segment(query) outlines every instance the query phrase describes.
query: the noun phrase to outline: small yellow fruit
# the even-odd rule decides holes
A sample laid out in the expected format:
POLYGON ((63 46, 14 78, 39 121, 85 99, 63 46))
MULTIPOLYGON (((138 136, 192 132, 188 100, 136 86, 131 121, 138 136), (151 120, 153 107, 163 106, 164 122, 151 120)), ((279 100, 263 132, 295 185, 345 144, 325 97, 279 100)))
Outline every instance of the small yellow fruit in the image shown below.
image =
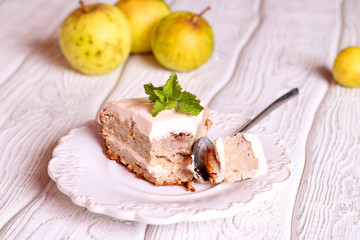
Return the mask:
POLYGON ((151 52, 150 39, 151 32, 154 26, 156 26, 159 21, 166 16, 171 12, 169 8, 166 3, 161 0, 121 0, 114 4, 123 11, 127 18, 129 22, 131 30, 132 38, 132 42, 131 53, 142 53, 151 52))
POLYGON ((346 87, 352 88, 360 86, 360 47, 354 46, 346 48, 339 53, 336 58, 333 65, 333 75, 336 81, 340 84, 346 87))
POLYGON ((73 68, 82 73, 90 75, 105 74, 119 67, 127 58, 130 52, 131 44, 131 36, 129 24, 124 14, 116 7, 112 5, 102 4, 95 4, 86 6, 80 0, 81 7, 72 12, 65 20, 62 25, 59 38, 60 45, 63 55, 73 68))

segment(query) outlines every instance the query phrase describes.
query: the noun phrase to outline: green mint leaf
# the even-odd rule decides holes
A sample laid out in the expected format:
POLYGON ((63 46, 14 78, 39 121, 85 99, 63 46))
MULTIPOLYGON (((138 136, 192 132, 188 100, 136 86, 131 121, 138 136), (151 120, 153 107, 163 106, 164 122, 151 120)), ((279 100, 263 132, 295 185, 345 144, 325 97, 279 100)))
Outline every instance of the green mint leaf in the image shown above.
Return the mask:
POLYGON ((154 103, 159 100, 159 99, 158 95, 157 97, 154 91, 157 90, 162 90, 162 87, 154 87, 153 84, 149 83, 150 84, 145 84, 144 86, 145 92, 148 96, 149 94, 149 100, 154 103))
POLYGON ((166 110, 170 110, 176 105, 176 101, 163 102, 157 101, 154 105, 152 112, 152 116, 155 117, 157 116, 160 111, 166 110))
POLYGON ((166 102, 166 97, 163 91, 159 90, 154 90, 154 94, 157 96, 161 103, 162 102, 166 102))
POLYGON ((178 111, 183 113, 190 114, 197 116, 204 108, 200 105, 200 100, 196 99, 196 96, 186 91, 184 91, 183 93, 182 91, 182 96, 180 100, 178 101, 177 106, 178 111))
POLYGON ((177 79, 176 73, 172 73, 169 78, 166 82, 164 86, 155 87, 150 83, 144 85, 145 93, 149 95, 149 99, 154 105, 152 112, 152 116, 154 117, 158 115, 158 113, 164 110, 169 110, 177 106, 177 111, 182 113, 195 115, 196 117, 204 108, 200 104, 200 100, 197 99, 196 96, 186 91, 181 92, 183 91, 177 79))
POLYGON ((152 117, 156 117, 160 111, 161 111, 165 110, 166 104, 167 103, 163 103, 159 101, 156 101, 153 108, 152 113, 152 117))
POLYGON ((176 73, 172 73, 169 78, 165 84, 163 88, 164 94, 168 97, 178 101, 181 97, 181 91, 182 89, 180 85, 177 80, 177 76, 176 73))
POLYGON ((171 101, 167 102, 165 110, 169 110, 173 109, 176 105, 177 101, 173 100, 169 100, 171 101))

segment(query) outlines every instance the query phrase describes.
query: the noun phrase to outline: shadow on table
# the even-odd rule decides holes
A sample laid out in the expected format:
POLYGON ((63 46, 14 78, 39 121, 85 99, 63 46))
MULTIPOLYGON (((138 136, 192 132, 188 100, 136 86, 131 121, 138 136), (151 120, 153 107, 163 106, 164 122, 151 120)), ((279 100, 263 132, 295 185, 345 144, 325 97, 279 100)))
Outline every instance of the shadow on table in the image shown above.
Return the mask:
POLYGON ((324 66, 318 66, 316 67, 315 68, 315 73, 321 77, 321 78, 325 80, 330 84, 334 82, 333 75, 332 77, 332 72, 328 67, 324 66))
POLYGON ((145 53, 141 54, 131 54, 128 59, 128 61, 130 60, 135 62, 136 60, 136 65, 139 66, 139 65, 142 67, 151 69, 164 70, 164 69, 157 61, 152 53, 145 53))
POLYGON ((58 37, 56 35, 52 35, 47 39, 34 39, 28 43, 33 50, 33 54, 32 54, 42 59, 40 61, 45 63, 47 65, 54 66, 58 68, 63 68, 68 70, 75 71, 66 60, 63 56, 61 52, 60 46, 58 41, 58 37))

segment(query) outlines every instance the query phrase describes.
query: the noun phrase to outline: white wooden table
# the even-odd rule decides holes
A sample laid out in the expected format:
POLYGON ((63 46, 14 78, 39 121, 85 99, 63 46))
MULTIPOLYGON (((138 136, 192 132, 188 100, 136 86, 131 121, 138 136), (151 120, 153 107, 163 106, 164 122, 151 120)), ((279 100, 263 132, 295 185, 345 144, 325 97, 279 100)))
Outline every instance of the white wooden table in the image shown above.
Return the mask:
POLYGON ((149 225, 118 220, 91 212, 72 203, 69 197, 60 192, 47 174, 47 166, 59 138, 70 130, 95 117, 101 106, 105 101, 134 97, 144 96, 143 84, 151 81, 156 84, 162 84, 171 73, 158 65, 151 54, 130 56, 125 64, 110 74, 98 76, 85 76, 74 71, 63 58, 58 45, 58 33, 62 21, 77 5, 77 1, 50 1, 46 0, 20 1, 0 0, 0 7, 0 175, 0 239, 299 239, 360 239, 360 89, 350 89, 339 86, 334 81, 331 74, 332 63, 340 49, 352 45, 360 45, 360 2, 356 0, 303 0, 299 1, 279 0, 198 1, 186 0, 167 1, 172 10, 187 10, 198 12, 210 5, 213 9, 204 15, 213 28, 216 38, 216 46, 212 57, 207 64, 194 71, 179 74, 183 88, 193 92, 213 109, 227 113, 237 113, 251 118, 267 104, 263 99, 274 99, 292 87, 299 87, 300 95, 272 113, 261 123, 283 140, 293 164, 292 172, 288 184, 256 207, 229 218, 190 223, 181 223, 166 225, 149 225))

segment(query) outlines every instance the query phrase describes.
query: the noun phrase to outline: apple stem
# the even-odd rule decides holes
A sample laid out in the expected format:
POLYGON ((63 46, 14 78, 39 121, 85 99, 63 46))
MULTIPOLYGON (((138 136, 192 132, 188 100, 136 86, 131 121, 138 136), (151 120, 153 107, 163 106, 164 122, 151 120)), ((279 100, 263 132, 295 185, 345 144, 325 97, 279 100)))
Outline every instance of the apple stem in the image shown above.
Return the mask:
POLYGON ((87 13, 87 10, 85 5, 83 1, 81 0, 79 2, 79 4, 80 4, 82 9, 84 13, 87 13))
POLYGON ((193 23, 196 24, 199 18, 200 17, 206 12, 210 10, 212 8, 209 6, 205 9, 199 14, 193 17, 192 20, 193 23))

